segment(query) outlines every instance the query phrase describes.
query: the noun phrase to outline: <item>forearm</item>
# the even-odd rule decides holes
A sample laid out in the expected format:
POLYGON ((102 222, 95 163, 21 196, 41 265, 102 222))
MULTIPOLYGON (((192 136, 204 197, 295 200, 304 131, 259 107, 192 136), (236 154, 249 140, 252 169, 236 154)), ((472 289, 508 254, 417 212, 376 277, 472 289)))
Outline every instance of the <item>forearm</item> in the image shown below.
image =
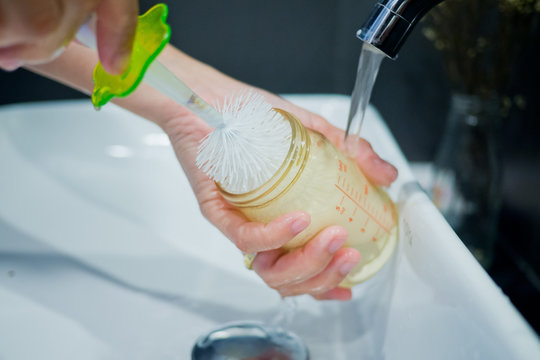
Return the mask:
MULTIPOLYGON (((208 66, 197 61, 169 45, 159 56, 159 60, 181 79, 212 104, 225 96, 228 91, 232 91, 239 83, 208 66)), ((27 67, 32 71, 79 90, 90 95, 93 89, 92 72, 98 60, 97 55, 94 51, 76 43, 72 43, 58 59, 50 63, 27 67)), ((186 114, 187 110, 143 82, 132 94, 125 98, 119 98, 112 100, 116 104, 157 124, 163 128, 170 119, 182 117, 186 114)))

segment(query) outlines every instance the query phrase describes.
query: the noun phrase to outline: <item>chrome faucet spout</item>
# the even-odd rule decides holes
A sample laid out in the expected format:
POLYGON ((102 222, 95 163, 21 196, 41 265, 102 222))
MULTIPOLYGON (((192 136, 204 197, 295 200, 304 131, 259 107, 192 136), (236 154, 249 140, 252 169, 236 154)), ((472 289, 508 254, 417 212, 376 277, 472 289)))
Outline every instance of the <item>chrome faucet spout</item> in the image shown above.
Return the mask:
POLYGON ((416 24, 428 11, 443 0, 379 0, 372 12, 362 27, 357 33, 357 37, 379 49, 392 59, 396 58, 401 47, 416 24))

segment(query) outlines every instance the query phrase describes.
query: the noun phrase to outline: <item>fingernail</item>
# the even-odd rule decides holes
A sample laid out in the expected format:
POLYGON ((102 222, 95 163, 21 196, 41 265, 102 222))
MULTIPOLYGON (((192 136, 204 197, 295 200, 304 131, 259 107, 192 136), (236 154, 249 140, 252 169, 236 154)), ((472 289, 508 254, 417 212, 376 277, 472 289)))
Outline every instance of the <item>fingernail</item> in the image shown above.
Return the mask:
POLYGON ((125 72, 128 68, 130 64, 131 58, 131 54, 127 54, 117 58, 115 65, 117 69, 118 69, 120 74, 125 72))
POLYGON ((397 178, 398 174, 398 172, 396 168, 391 164, 384 160, 378 156, 376 156, 373 161, 377 165, 375 166, 383 167, 387 170, 385 171, 391 176, 388 176, 388 184, 386 185, 389 185, 397 178))
POLYGON ((300 218, 293 221, 290 227, 292 233, 296 235, 297 234, 304 230, 309 225, 309 221, 303 218, 300 218))
POLYGON ((347 236, 339 235, 340 236, 336 236, 330 243, 328 247, 328 251, 332 254, 336 252, 342 247, 345 242, 347 238, 347 236))
POLYGON ((392 181, 394 181, 398 176, 398 170, 392 165, 388 163, 387 164, 388 169, 389 167, 391 174, 392 172, 392 181))
POLYGON ((345 263, 339 268, 340 275, 341 273, 344 277, 345 276, 357 265, 358 261, 349 261, 345 263))
POLYGON ((114 75, 120 75, 124 73, 128 68, 130 64, 131 57, 130 54, 126 54, 128 55, 117 55, 117 56, 113 58, 112 64, 112 68, 108 69, 106 68, 107 71, 114 75))

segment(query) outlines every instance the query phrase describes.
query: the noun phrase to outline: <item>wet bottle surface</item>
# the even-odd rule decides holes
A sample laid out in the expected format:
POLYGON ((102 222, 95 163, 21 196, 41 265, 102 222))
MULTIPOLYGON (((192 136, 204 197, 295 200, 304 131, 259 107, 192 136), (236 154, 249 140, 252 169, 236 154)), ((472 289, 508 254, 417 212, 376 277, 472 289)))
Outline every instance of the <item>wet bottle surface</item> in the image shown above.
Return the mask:
POLYGON ((375 274, 386 262, 394 250, 397 240, 397 217, 394 205, 384 190, 370 183, 360 170, 354 161, 341 152, 320 133, 306 128, 291 114, 276 108, 291 125, 292 131, 290 148, 287 156, 281 167, 272 178, 255 190, 242 194, 232 194, 221 189, 225 199, 245 214, 250 220, 267 223, 281 215, 292 211, 303 210, 311 215, 311 225, 285 245, 288 250, 300 247, 327 226, 338 225, 345 227, 349 234, 346 246, 357 249, 362 255, 361 260, 341 284, 348 287, 361 282, 375 274))

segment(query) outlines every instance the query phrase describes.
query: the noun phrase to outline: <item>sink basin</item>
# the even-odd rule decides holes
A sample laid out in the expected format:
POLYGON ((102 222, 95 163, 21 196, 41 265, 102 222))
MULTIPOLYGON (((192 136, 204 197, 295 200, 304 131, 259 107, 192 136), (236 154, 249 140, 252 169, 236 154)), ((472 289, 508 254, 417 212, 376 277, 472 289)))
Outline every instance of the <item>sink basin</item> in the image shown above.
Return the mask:
MULTIPOLYGON (((165 136, 157 126, 110 104, 97 113, 87 100, 13 105, 0 108, 0 355, 0 359, 187 359, 197 337, 225 322, 243 320, 274 321, 282 305, 279 296, 244 266, 239 251, 201 216, 196 200, 165 136)), ((369 107, 362 132, 380 155, 397 165, 401 175, 388 191, 400 210, 400 247, 392 260, 373 280, 354 288, 355 299, 348 303, 318 302, 306 296, 297 298, 297 311, 284 323, 306 341, 313 359, 540 359, 540 346, 537 336, 462 244, 419 187, 405 159, 377 111, 369 107)), ((321 114, 339 127, 344 127, 350 98, 336 95, 290 95, 288 99, 321 114)))

